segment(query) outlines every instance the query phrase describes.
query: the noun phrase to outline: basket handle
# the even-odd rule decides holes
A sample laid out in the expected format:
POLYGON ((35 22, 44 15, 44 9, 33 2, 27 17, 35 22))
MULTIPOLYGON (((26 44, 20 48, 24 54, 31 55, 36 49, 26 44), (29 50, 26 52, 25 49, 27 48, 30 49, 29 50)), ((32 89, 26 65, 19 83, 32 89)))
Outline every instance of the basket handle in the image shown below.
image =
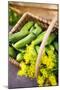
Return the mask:
POLYGON ((57 15, 56 15, 49 26, 44 37, 39 49, 38 57, 37 58, 35 70, 35 74, 36 78, 37 78, 39 70, 39 65, 41 61, 42 53, 43 55, 43 50, 45 46, 47 40, 55 24, 57 20, 57 15))

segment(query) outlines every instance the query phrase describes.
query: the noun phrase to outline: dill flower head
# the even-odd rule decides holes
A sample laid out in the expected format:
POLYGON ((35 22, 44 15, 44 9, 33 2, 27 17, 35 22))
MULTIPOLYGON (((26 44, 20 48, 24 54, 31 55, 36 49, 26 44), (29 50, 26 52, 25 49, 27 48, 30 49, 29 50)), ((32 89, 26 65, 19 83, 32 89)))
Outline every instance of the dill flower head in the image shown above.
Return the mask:
POLYGON ((27 67, 25 63, 23 62, 20 63, 21 69, 19 70, 18 71, 17 75, 20 76, 24 76, 26 73, 26 69, 27 67))
MULTIPOLYGON (((44 51, 41 59, 40 66, 39 74, 37 78, 37 82, 39 86, 45 86, 43 85, 47 86, 52 85, 57 85, 57 83, 55 75, 53 71, 53 69, 56 69, 57 65, 56 67, 57 55, 55 53, 54 49, 51 45, 49 49, 47 49, 47 54, 44 48, 44 51)), ((32 79, 36 78, 35 77, 35 69, 37 56, 37 52, 36 52, 34 47, 34 43, 29 44, 31 45, 27 45, 25 50, 24 57, 24 63, 22 60, 20 63, 21 68, 18 72, 17 74, 20 76, 26 76, 32 79)))
POLYGON ((54 86, 58 84, 57 83, 56 78, 54 74, 50 74, 48 80, 49 78, 49 80, 52 86, 53 84, 54 86))
POLYGON ((37 55, 36 50, 35 52, 34 45, 32 44, 28 46, 27 45, 24 56, 24 59, 27 65, 29 63, 34 63, 36 61, 37 55))
POLYGON ((35 65, 31 64, 29 67, 29 69, 27 71, 27 76, 31 78, 35 78, 35 65))
POLYGON ((37 78, 37 82, 39 86, 43 86, 45 78, 44 77, 39 75, 37 78))
POLYGON ((47 65, 45 66, 49 69, 53 69, 56 65, 56 54, 55 56, 54 51, 50 50, 49 49, 47 54, 49 55, 46 55, 46 53, 43 54, 41 62, 42 64, 47 65))
POLYGON ((42 67, 40 70, 40 73, 44 76, 42 77, 48 78, 48 72, 46 68, 42 67))

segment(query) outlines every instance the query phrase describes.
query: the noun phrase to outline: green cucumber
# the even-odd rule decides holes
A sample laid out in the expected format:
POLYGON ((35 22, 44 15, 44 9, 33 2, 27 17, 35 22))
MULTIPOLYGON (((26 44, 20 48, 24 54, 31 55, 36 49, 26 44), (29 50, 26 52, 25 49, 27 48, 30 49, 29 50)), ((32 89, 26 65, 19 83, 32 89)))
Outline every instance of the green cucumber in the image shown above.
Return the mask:
MULTIPOLYGON (((45 51, 48 55, 48 51, 50 50, 54 51, 54 46, 53 45, 49 45, 45 47, 45 51)), ((40 46, 36 45, 35 48, 35 49, 37 53, 38 54, 40 46)))
POLYGON ((58 51, 58 42, 54 41, 56 42, 53 43, 56 50, 58 51))
POLYGON ((14 47, 9 46, 9 56, 15 58, 16 57, 16 53, 14 49, 12 48, 14 47))
POLYGON ((37 46, 39 45, 35 46, 35 49, 38 55, 39 50, 39 46, 37 46))
POLYGON ((22 53, 18 53, 16 59, 19 63, 21 60, 23 60, 23 54, 22 53))
POLYGON ((24 37, 29 34, 29 30, 33 25, 33 21, 30 21, 26 23, 19 32, 13 34, 9 34, 9 41, 10 43, 14 43, 19 40, 23 38, 24 37))
POLYGON ((34 45, 40 44, 41 43, 46 32, 45 30, 44 32, 40 33, 37 38, 33 41, 34 45))
POLYGON ((55 39, 56 38, 56 34, 55 33, 51 33, 47 41, 46 45, 48 45, 52 43, 55 39))
MULTIPOLYGON (((33 41, 34 45, 40 44, 42 41, 46 32, 45 30, 44 33, 43 31, 40 35, 39 33, 39 36, 33 41)), ((51 33, 49 37, 48 38, 46 45, 48 45, 52 43, 55 39, 56 37, 55 33, 51 33)))
POLYGON ((32 40, 33 40, 40 34, 42 30, 40 26, 36 23, 35 26, 36 27, 29 35, 15 43, 16 44, 12 44, 13 47, 17 49, 19 49, 25 46, 27 45, 25 44, 30 44, 32 40))

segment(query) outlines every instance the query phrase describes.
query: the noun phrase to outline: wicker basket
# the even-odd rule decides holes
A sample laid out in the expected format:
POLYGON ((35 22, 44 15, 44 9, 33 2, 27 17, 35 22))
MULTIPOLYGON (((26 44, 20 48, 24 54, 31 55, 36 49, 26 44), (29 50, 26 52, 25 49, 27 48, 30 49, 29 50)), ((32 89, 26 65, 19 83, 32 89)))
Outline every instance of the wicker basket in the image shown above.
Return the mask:
MULTIPOLYGON (((12 29, 9 33, 14 33, 19 31, 27 21, 32 20, 35 22, 37 22, 38 24, 42 24, 41 25, 44 29, 45 31, 47 29, 51 21, 49 21, 43 18, 40 18, 36 16, 31 14, 32 13, 27 12, 23 14, 23 15, 17 23, 12 29)), ((20 64, 15 60, 9 57, 9 61, 16 66, 20 68, 20 64)), ((58 29, 57 24, 58 23, 56 23, 53 29, 53 30, 57 30, 58 29)))

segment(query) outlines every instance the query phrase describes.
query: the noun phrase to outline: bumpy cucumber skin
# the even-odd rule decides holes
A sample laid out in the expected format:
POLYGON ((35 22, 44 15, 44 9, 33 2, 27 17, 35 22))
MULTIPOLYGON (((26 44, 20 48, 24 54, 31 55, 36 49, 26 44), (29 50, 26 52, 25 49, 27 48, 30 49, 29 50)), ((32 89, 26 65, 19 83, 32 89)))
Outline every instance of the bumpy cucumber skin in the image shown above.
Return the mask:
MULTIPOLYGON (((46 32, 45 30, 44 32, 43 32, 33 41, 34 45, 36 45, 42 42, 43 39, 46 32)), ((51 34, 48 39, 46 45, 48 45, 52 43, 56 37, 55 33, 51 33, 51 34)))
POLYGON ((35 24, 36 27, 29 35, 15 43, 15 44, 12 45, 14 48, 19 49, 25 46, 27 45, 25 44, 30 44, 32 40, 34 40, 36 37, 37 36, 41 33, 42 30, 40 26, 37 25, 39 24, 35 24))
POLYGON ((56 34, 55 33, 51 33, 47 41, 46 45, 48 45, 52 43, 55 39, 56 38, 56 34))
POLYGON ((10 43, 14 43, 19 40, 23 38, 24 37, 29 34, 29 30, 33 25, 33 21, 30 21, 26 23, 19 32, 13 34, 9 34, 9 41, 10 43))
POLYGON ((23 39, 19 41, 14 44, 12 44, 13 47, 17 49, 19 49, 25 46, 25 45, 30 43, 35 37, 36 36, 32 33, 30 34, 26 37, 23 39))
POLYGON ((34 45, 40 44, 38 43, 42 42, 44 36, 46 32, 45 30, 44 33, 43 31, 40 35, 39 33, 38 37, 33 41, 34 45))
POLYGON ((15 49, 14 51, 13 47, 9 46, 9 56, 13 58, 17 57, 16 56, 15 49))

